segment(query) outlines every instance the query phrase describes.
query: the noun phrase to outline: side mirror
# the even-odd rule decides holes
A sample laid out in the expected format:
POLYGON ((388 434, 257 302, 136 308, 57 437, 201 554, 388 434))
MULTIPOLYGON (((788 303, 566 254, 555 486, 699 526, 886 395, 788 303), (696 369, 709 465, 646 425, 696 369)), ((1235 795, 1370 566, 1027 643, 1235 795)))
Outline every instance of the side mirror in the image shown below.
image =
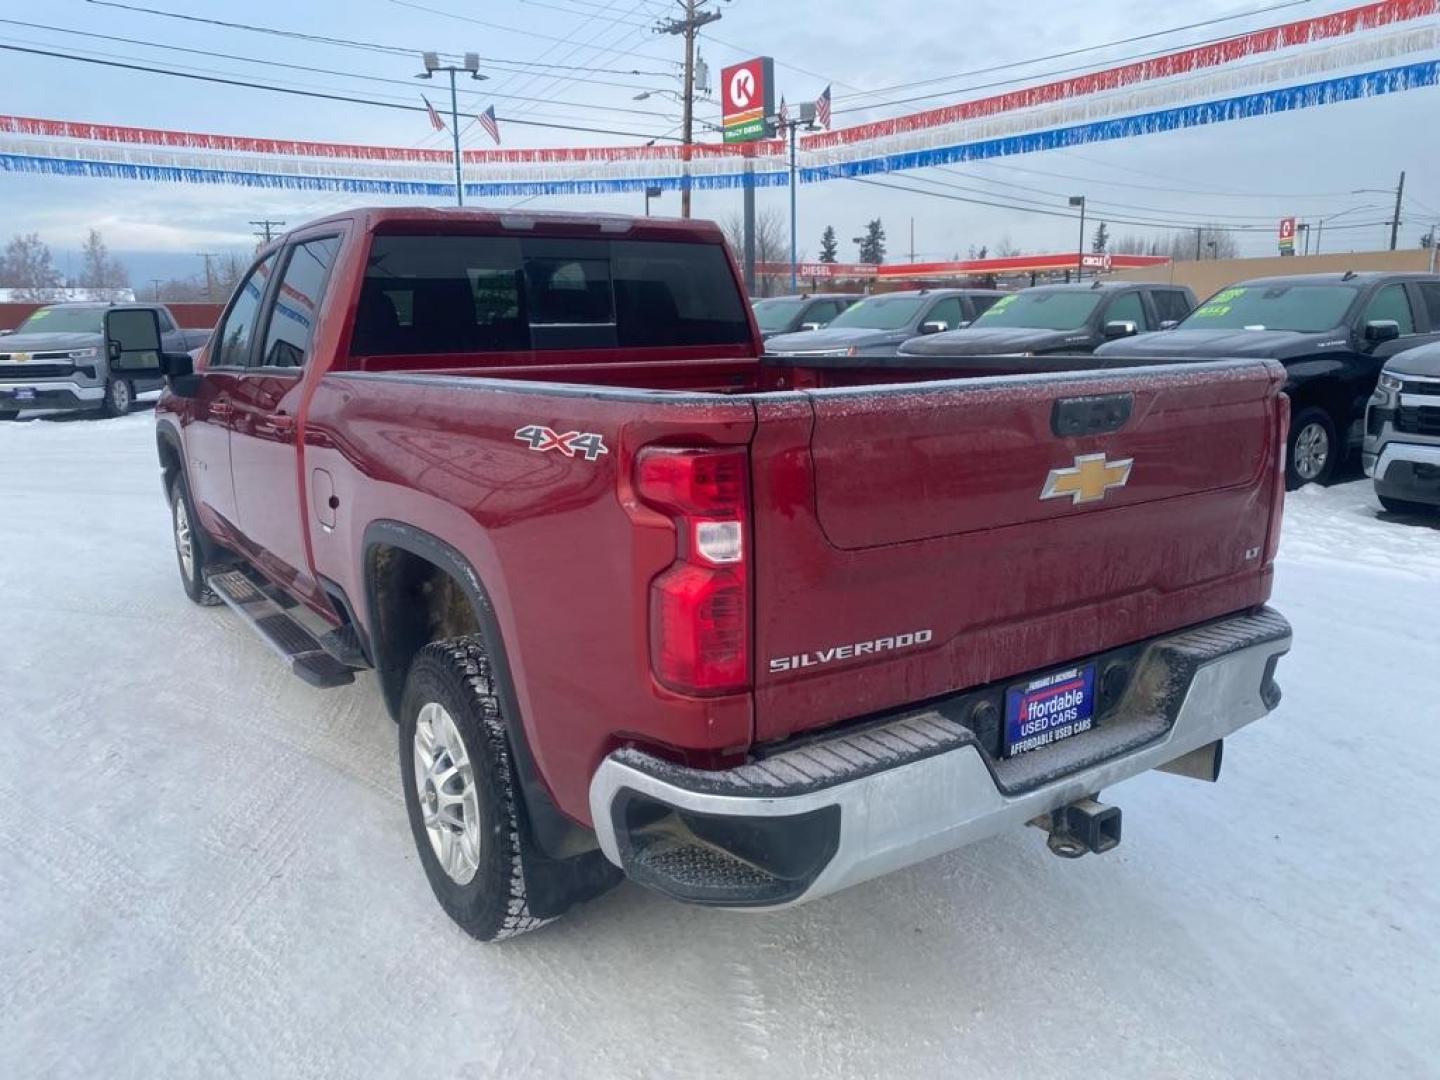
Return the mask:
POLYGON ((1370 320, 1365 323, 1364 332, 1365 340, 1376 344, 1397 339, 1401 336, 1398 322, 1394 320, 1370 320))
POLYGON ((107 311, 104 317, 104 335, 107 347, 107 354, 112 371, 132 373, 159 373, 161 369, 160 358, 162 346, 158 314, 151 308, 119 308, 107 311))
POLYGON ((1133 336, 1139 332, 1138 324, 1131 320, 1114 320, 1106 323, 1104 327, 1104 337, 1108 339, 1114 339, 1133 336))
POLYGON ((802 332, 813 331, 818 330, 823 328, 825 324, 813 321, 801 322, 799 329, 802 332))
POLYGON ((919 333, 923 335, 929 335, 944 332, 949 329, 948 325, 945 321, 937 320, 930 320, 922 323, 919 328, 919 333))
POLYGON ((1179 320, 1168 319, 1160 321, 1159 328, 1162 331, 1172 330, 1179 325, 1179 320))

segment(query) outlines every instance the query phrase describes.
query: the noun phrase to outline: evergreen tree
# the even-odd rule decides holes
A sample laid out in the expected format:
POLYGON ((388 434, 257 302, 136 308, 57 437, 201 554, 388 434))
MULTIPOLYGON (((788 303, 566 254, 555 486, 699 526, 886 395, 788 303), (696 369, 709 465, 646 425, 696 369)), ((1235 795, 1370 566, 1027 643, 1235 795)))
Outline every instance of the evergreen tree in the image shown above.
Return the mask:
POLYGON ((819 261, 823 263, 837 263, 838 241, 833 225, 827 225, 823 233, 820 248, 819 261))
POLYGON ((1092 251, 1096 253, 1103 253, 1107 250, 1107 246, 1109 242, 1109 235, 1108 228, 1105 222, 1101 221, 1094 232, 1093 237, 1092 251))
POLYGON ((884 263, 886 251, 885 244, 885 232, 881 220, 877 218, 867 222, 865 235, 859 240, 859 261, 866 264, 879 265, 884 263))

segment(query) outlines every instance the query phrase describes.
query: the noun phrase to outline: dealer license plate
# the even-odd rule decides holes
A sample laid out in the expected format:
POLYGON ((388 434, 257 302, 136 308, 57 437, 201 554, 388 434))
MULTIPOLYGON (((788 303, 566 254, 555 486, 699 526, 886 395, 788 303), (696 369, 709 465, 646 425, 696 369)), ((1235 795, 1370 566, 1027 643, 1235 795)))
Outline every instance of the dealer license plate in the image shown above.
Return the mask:
POLYGON ((1093 726, 1096 689, 1096 666, 1092 663, 1059 670, 1007 689, 1005 705, 1005 730, 1003 756, 1009 757, 1050 746, 1088 730, 1093 726))

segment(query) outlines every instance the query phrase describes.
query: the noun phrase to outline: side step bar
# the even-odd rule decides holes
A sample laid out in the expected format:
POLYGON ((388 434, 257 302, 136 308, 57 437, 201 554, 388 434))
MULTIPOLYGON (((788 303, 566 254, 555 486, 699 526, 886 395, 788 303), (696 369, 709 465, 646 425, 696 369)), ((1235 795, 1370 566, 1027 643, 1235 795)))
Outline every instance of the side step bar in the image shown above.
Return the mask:
POLYGON ((355 669, 333 657, 315 636, 295 619, 242 570, 232 569, 209 575, 206 580, 212 590, 254 630, 289 666, 292 673, 311 685, 320 688, 331 688, 353 683, 355 669))

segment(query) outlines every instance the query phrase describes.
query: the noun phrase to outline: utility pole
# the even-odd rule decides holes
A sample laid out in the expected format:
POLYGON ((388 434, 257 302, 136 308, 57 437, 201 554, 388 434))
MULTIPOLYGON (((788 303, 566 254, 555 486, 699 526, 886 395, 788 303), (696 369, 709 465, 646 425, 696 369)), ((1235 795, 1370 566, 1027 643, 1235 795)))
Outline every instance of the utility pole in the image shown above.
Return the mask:
POLYGON ((1402 169, 1396 189, 1396 197, 1394 215, 1391 223, 1390 250, 1394 251, 1397 247, 1398 234, 1406 175, 1402 169))
POLYGON ((160 300, 160 286, 162 283, 162 279, 158 278, 152 278, 150 280, 152 284, 154 301, 158 303, 160 300))
POLYGON ((1195 261, 1199 261, 1201 257, 1201 247, 1202 231, 1201 227, 1196 227, 1195 234, 1195 261))
MULTIPOLYGON (((263 230, 263 243, 267 244, 271 242, 272 238, 272 228, 284 226, 286 222, 282 220, 262 219, 249 221, 257 230, 263 230)), ((262 231, 255 232, 257 239, 262 238, 262 231)))
POLYGON ((914 265, 915 258, 914 223, 913 215, 910 219, 910 232, 909 255, 909 262, 914 265))
POLYGON ((703 9, 707 0, 682 0, 685 12, 684 19, 663 20, 656 28, 656 32, 673 35, 680 34, 685 37, 685 54, 683 79, 681 216, 688 219, 691 215, 691 196, 689 162, 693 138, 695 39, 700 28, 721 18, 721 12, 703 9))
POLYGON ((219 258, 218 253, 205 252, 195 253, 195 255, 204 259, 206 286, 206 296, 209 301, 214 301, 214 280, 211 261, 214 258, 219 258))
POLYGON ((451 103, 451 126, 456 193, 456 206, 463 206, 463 181, 458 118, 458 103, 456 83, 456 73, 462 71, 467 72, 473 80, 484 80, 489 77, 479 73, 479 53, 465 52, 463 66, 440 64, 438 52, 425 52, 421 54, 425 70, 415 78, 431 79, 436 71, 447 71, 449 76, 451 103))

